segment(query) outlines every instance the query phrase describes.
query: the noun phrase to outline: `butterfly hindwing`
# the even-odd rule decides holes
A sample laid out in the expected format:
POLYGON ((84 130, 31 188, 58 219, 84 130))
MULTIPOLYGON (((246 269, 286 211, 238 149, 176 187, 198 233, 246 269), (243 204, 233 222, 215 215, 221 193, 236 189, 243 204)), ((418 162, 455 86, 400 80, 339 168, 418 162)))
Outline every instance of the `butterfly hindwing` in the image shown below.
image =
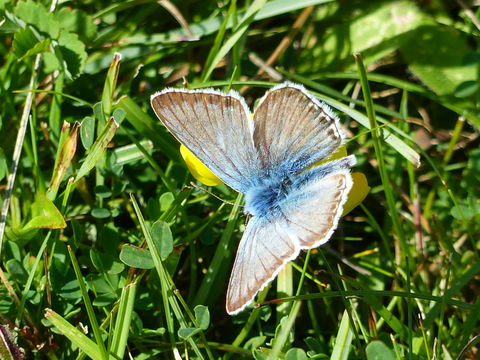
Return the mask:
POLYGON ((343 210, 343 206, 347 199, 349 191, 352 185, 352 180, 349 169, 342 169, 335 173, 327 175, 319 180, 315 179, 307 183, 303 186, 293 191, 289 195, 289 201, 284 202, 281 207, 282 213, 290 231, 296 234, 297 239, 300 249, 309 249, 317 247, 328 241, 337 226, 343 210))
POLYGON ((235 314, 243 310, 252 301, 256 294, 268 284, 274 278, 287 262, 297 257, 299 252, 299 247, 295 239, 294 234, 290 234, 284 223, 279 219, 269 220, 258 217, 253 217, 247 225, 246 229, 240 242, 230 279, 227 292, 226 309, 229 314, 235 314))
POLYGON ((243 99, 234 92, 226 94, 213 90, 189 90, 167 89, 152 96, 150 101, 157 116, 172 134, 203 162, 216 175, 229 186, 238 191, 244 192, 248 186, 250 177, 258 173, 259 165, 257 152, 253 145, 251 120, 249 120, 250 112, 243 99))
POLYGON ((290 260, 295 259, 301 249, 309 249, 320 246, 328 240, 337 226, 349 191, 352 185, 351 176, 347 167, 353 164, 355 158, 347 157, 337 162, 336 166, 332 166, 333 173, 320 177, 321 171, 313 171, 302 176, 298 181, 293 183, 290 193, 278 206, 272 217, 253 217, 248 224, 240 243, 231 276, 227 294, 227 313, 234 314, 244 309, 253 299, 257 292, 264 288, 290 260))

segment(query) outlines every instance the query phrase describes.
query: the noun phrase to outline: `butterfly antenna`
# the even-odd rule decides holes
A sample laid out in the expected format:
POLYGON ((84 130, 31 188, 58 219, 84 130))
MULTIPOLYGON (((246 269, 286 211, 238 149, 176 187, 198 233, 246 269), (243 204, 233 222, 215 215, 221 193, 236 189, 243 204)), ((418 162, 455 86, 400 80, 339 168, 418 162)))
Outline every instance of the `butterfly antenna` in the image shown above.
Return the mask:
MULTIPOLYGON (((234 206, 237 204, 234 203, 223 199, 217 195, 210 191, 196 184, 192 181, 191 180, 190 185, 193 187, 199 190, 201 190, 205 192, 219 200, 227 204, 234 206)), ((243 208, 244 206, 245 205, 236 205, 238 206, 243 208)))

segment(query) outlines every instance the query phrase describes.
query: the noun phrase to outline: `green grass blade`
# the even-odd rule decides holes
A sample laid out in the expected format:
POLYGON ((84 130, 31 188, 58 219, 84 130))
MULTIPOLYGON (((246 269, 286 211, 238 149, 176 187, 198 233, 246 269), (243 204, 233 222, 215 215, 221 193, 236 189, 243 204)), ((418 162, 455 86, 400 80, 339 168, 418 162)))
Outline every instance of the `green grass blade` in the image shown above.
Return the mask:
POLYGON ((88 174, 103 157, 104 152, 115 134, 119 126, 112 116, 90 149, 75 178, 75 182, 77 182, 82 178, 88 174))
MULTIPOLYGON (((258 21, 275 17, 284 14, 302 9, 311 6, 319 5, 334 2, 334 0, 298 0, 294 1, 288 0, 275 0, 266 2, 265 6, 258 11, 254 16, 254 21, 258 21)), ((128 44, 166 44, 176 42, 185 35, 184 29, 178 28, 165 33, 151 35, 147 36, 140 34, 123 39, 124 42, 128 44)), ((223 17, 214 17, 190 25, 190 29, 195 37, 203 37, 214 33, 218 31, 222 25, 223 21, 223 17)), ((244 10, 237 13, 240 18, 247 12, 244 10)), ((233 20, 228 23, 227 28, 233 28, 233 20)))
POLYGON ((117 83, 118 75, 120 67, 121 57, 121 53, 115 53, 111 64, 108 71, 105 81, 102 96, 102 108, 105 116, 110 116, 112 112, 112 104, 117 83))
MULTIPOLYGON (((58 330, 82 351, 88 356, 92 359, 107 359, 101 351, 99 346, 85 335, 76 327, 71 324, 61 316, 52 310, 47 308, 45 311, 45 318, 51 322, 58 330)), ((108 359, 113 360, 113 357, 108 357, 108 359)))
POLYGON ((194 304, 204 304, 212 291, 212 287, 217 283, 216 281, 218 276, 222 275, 222 265, 231 258, 232 252, 232 247, 230 244, 232 237, 237 226, 237 221, 240 214, 240 209, 239 205, 243 199, 243 195, 239 194, 228 218, 228 222, 220 240, 206 274, 194 299, 194 304))
POLYGON ((208 81, 206 74, 206 69, 211 67, 215 57, 218 53, 220 49, 222 42, 223 42, 229 21, 236 8, 236 0, 232 0, 226 15, 218 31, 214 41, 213 46, 210 51, 206 60, 202 75, 201 76, 202 82, 208 81))
MULTIPOLYGON (((160 251, 151 237, 150 232, 147 230, 146 225, 137 203, 132 195, 132 202, 150 251, 161 283, 162 294, 162 298, 164 305, 167 324, 173 353, 175 358, 180 358, 179 352, 176 345, 173 318, 170 313, 170 307, 182 327, 187 327, 187 321, 183 314, 174 294, 174 285, 172 280, 165 269, 160 255, 160 251)), ((204 359, 197 344, 191 336, 187 341, 193 349, 196 354, 200 359, 204 359)))
POLYGON ((102 337, 100 328, 98 324, 94 309, 93 308, 81 271, 76 258, 70 246, 68 246, 68 251, 78 283, 79 283, 84 303, 90 322, 94 336, 96 340, 96 343, 100 353, 100 359, 105 360, 109 358, 108 353, 105 347, 102 337))
POLYGON ((163 153, 173 160, 181 160, 178 149, 178 145, 174 145, 173 141, 170 141, 166 130, 162 132, 156 127, 153 125, 155 120, 149 116, 128 96, 123 96, 116 106, 122 109, 126 112, 126 119, 135 129, 138 132, 144 137, 151 140, 155 145, 157 147, 161 149, 163 153))
POLYGON ((387 172, 384 153, 381 141, 381 136, 378 130, 378 125, 368 82, 366 70, 360 54, 356 54, 355 59, 357 63, 359 73, 368 117, 376 156, 377 158, 379 171, 384 189, 385 194, 390 215, 395 231, 398 236, 403 257, 411 255, 405 238, 404 231, 400 222, 400 214, 397 209, 395 196, 387 172))
POLYGON ((267 358, 269 360, 275 360, 280 358, 280 354, 283 348, 287 341, 296 319, 301 306, 301 301, 295 301, 291 309, 287 319, 282 325, 279 333, 275 340, 273 347, 267 358))
MULTIPOLYGON (((11 197, 15 181, 18 165, 20 158, 25 136, 33 100, 34 92, 28 92, 21 119, 20 126, 16 139, 15 148, 13 154, 11 171, 9 175, 8 174, 5 196, 3 200, 0 216, 0 260, 2 257, 3 240, 6 226, 6 221, 9 209, 11 197)), ((36 87, 37 79, 42 57, 42 54, 37 54, 34 61, 32 74, 30 78, 28 87, 31 91, 36 87)))
POLYGON ((208 79, 216 66, 227 54, 241 38, 244 35, 252 21, 254 20, 254 16, 265 4, 268 0, 254 0, 243 16, 238 26, 234 30, 233 34, 231 36, 217 52, 213 58, 209 66, 206 70, 204 74, 203 79, 208 79))
POLYGON ((345 311, 344 311, 336 337, 331 357, 329 358, 332 360, 347 360, 351 347, 352 341, 354 334, 351 328, 351 322, 349 318, 349 314, 345 311))
POLYGON ((119 359, 123 359, 127 344, 128 334, 129 334, 132 315, 134 308, 137 284, 134 282, 125 286, 122 290, 117 314, 115 320, 115 324, 110 351, 113 354, 119 359))

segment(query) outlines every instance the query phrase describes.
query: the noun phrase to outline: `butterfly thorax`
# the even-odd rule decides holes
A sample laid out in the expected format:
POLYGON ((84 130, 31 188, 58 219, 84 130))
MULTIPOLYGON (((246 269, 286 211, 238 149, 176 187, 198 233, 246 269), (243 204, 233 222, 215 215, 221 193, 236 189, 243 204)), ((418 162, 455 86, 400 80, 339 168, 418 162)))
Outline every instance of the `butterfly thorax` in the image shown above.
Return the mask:
POLYGON ((257 185, 249 189, 245 194, 245 208, 244 212, 253 216, 260 216, 267 217, 272 215, 279 210, 280 205, 289 193, 292 182, 289 177, 276 177, 274 178, 268 178, 264 179, 257 185))

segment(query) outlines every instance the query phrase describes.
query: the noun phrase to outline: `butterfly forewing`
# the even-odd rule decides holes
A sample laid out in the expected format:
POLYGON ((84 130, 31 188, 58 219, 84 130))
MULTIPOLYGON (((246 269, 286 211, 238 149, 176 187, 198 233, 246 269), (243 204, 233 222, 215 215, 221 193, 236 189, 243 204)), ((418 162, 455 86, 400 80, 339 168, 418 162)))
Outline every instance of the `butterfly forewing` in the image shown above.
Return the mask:
POLYGON ((259 171, 259 163, 257 153, 253 144, 251 125, 249 119, 250 113, 242 98, 233 93, 225 94, 213 90, 197 91, 188 91, 172 89, 168 89, 152 96, 151 100, 152 106, 157 116, 174 136, 189 149, 211 170, 224 182, 237 191, 244 192, 249 185, 250 177, 259 171))
POLYGON ((290 83, 286 83, 270 89, 260 101, 254 113, 254 142, 259 154, 263 167, 267 169, 274 169, 283 168, 289 171, 303 170, 314 163, 327 157, 337 149, 342 142, 342 134, 340 130, 337 117, 331 112, 327 105, 320 103, 301 86, 290 83))

